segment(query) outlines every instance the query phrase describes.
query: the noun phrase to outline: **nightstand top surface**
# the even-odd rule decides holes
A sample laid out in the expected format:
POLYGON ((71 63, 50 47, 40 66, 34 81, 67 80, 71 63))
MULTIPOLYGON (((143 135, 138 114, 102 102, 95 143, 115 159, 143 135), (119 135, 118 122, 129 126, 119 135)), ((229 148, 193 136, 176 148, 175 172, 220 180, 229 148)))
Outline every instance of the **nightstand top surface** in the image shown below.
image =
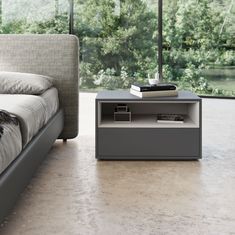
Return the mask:
POLYGON ((147 101, 171 101, 193 101, 191 100, 198 101, 202 99, 195 94, 189 91, 180 91, 178 92, 178 96, 174 97, 161 97, 141 98, 133 95, 128 91, 114 90, 110 91, 104 90, 106 91, 102 91, 98 92, 97 97, 96 95, 96 100, 119 100, 123 100, 142 101, 140 100, 147 101))

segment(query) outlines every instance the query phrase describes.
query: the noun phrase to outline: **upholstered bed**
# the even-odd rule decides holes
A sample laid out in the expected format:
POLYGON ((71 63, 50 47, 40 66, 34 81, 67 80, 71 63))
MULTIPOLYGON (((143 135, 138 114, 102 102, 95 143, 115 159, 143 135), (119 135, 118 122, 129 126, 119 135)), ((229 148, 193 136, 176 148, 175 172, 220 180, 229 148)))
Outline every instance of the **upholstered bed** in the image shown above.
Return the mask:
POLYGON ((53 78, 53 85, 40 95, 16 94, 0 94, 0 111, 3 110, 13 116, 13 123, 4 123, 0 125, 0 205, 0 222, 3 220, 14 204, 18 197, 30 180, 37 167, 44 158, 56 139, 61 139, 66 140, 76 137, 78 133, 78 41, 76 37, 71 35, 0 35, 0 72, 3 71, 35 74, 39 74, 53 78))

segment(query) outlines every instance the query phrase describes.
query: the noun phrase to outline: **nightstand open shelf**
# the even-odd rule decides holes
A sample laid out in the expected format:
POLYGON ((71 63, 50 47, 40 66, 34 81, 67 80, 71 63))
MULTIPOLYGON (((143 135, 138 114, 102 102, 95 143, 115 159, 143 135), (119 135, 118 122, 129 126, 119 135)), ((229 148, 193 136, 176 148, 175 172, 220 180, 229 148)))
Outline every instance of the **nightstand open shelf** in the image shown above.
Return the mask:
POLYGON ((96 99, 96 157, 99 159, 196 159, 201 158, 201 99, 190 92, 179 92, 179 97, 168 97, 148 98, 142 99, 134 96, 124 91, 105 91, 99 93, 96 99), (131 113, 131 122, 121 121, 114 121, 114 111, 118 104, 123 104, 127 105, 131 113), (180 114, 184 116, 184 123, 161 123, 157 122, 157 114, 180 114))
POLYGON ((127 101, 123 100, 122 102, 128 105, 132 114, 131 122, 115 122, 113 113, 116 105, 121 102, 100 102, 98 109, 98 116, 99 118, 98 123, 98 127, 103 128, 157 128, 199 128, 199 115, 198 117, 199 109, 199 102, 180 102, 158 101, 127 101), (184 123, 157 123, 157 114, 160 113, 172 113, 183 114, 185 117, 184 123))
POLYGON ((184 123, 158 123, 156 120, 156 115, 152 114, 146 115, 141 114, 143 115, 132 115, 132 119, 131 122, 114 122, 113 117, 114 116, 105 116, 99 124, 98 127, 101 128, 198 128, 198 126, 190 117, 186 117, 184 121, 184 123))

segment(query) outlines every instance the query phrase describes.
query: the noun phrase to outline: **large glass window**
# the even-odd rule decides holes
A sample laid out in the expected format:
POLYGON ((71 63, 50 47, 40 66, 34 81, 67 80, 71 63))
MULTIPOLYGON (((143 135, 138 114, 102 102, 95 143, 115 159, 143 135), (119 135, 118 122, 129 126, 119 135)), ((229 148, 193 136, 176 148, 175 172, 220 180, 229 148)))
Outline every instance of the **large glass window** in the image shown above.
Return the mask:
MULTIPOLYGON (((158 0, 51 0, 0 0, 0 33, 69 33, 69 3, 74 2, 74 33, 80 38, 80 73, 82 89, 128 89, 133 82, 147 83, 147 78, 157 72, 157 55, 158 25, 157 21, 158 0)), ((163 80, 177 83, 180 89, 189 89, 199 94, 218 96, 235 96, 235 0, 163 0, 163 80)))
POLYGON ((163 46, 164 54, 164 76, 166 80, 176 82, 182 88, 192 90, 200 94, 219 96, 234 96, 235 92, 235 1, 231 0, 170 0, 164 2, 163 24, 164 36, 163 38, 164 42, 163 46))
POLYGON ((130 0, 91 0, 81 1, 77 0, 75 3, 75 33, 80 37, 81 55, 81 86, 84 88, 97 88, 97 87, 110 89, 123 88, 129 88, 131 83, 135 81, 146 82, 148 73, 154 73, 157 65, 157 9, 157 5, 156 1, 130 0))
POLYGON ((0 32, 5 34, 12 33, 69 33, 69 22, 68 18, 69 12, 69 1, 65 0, 9 0, 0 0, 0 32))

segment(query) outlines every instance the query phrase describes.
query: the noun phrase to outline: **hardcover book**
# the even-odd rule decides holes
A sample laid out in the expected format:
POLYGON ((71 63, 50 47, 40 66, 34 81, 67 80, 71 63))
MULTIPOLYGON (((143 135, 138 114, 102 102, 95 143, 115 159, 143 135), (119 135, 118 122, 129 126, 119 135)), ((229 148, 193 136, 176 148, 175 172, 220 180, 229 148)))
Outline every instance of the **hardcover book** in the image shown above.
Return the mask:
POLYGON ((157 114, 157 122, 160 123, 184 123, 184 115, 180 114, 157 114))
POLYGON ((176 90, 176 86, 173 84, 163 83, 161 83, 157 85, 145 85, 135 84, 131 85, 131 89, 142 92, 152 91, 156 91, 171 90, 176 90))
POLYGON ((176 90, 168 90, 152 91, 148 91, 142 92, 132 89, 130 89, 130 93, 133 95, 137 96, 141 98, 154 97, 163 97, 174 96, 178 96, 178 91, 176 90))

